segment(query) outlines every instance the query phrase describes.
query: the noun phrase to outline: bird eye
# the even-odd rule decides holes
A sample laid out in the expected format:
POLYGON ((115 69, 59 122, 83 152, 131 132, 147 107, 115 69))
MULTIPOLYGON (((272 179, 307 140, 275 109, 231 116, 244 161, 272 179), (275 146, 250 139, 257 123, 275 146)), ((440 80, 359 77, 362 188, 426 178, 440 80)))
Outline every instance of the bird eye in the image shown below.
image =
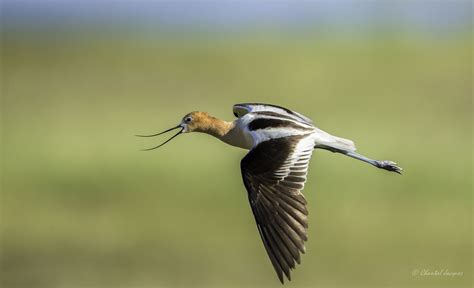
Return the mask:
POLYGON ((190 121, 191 123, 192 119, 191 117, 187 117, 186 119, 185 117, 185 122, 189 123, 190 121))
POLYGON ((236 112, 232 113, 234 114, 234 116, 238 118, 239 117, 237 113, 236 112))

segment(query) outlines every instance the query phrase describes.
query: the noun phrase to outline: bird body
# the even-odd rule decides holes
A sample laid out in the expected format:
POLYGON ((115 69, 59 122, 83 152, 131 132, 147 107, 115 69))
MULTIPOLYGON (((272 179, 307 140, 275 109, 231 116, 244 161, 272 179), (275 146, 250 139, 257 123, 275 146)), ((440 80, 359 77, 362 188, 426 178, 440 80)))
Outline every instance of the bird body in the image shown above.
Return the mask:
POLYGON ((268 255, 280 281, 284 282, 283 274, 291 281, 290 272, 300 260, 300 254, 304 253, 308 227, 306 201, 302 191, 306 181, 309 163, 313 150, 319 148, 342 154, 368 163, 376 167, 401 174, 402 169, 393 162, 374 160, 356 153, 354 143, 350 140, 334 136, 314 126, 308 117, 280 106, 257 103, 234 104, 233 111, 237 119, 231 122, 218 119, 205 112, 192 112, 184 116, 180 125, 160 133, 143 137, 157 136, 174 129, 181 129, 178 133, 160 145, 147 150, 160 147, 181 133, 198 132, 209 134, 230 145, 250 150, 241 161, 241 173, 258 229, 268 255))
POLYGON ((308 135, 314 139, 314 146, 323 146, 332 147, 338 149, 355 151, 355 147, 352 141, 342 138, 334 136, 315 127, 308 118, 300 114, 296 117, 292 117, 276 112, 264 110, 264 107, 274 108, 271 106, 264 106, 260 104, 257 109, 248 111, 244 115, 239 105, 245 105, 243 104, 234 105, 234 113, 239 116, 236 111, 240 111, 241 116, 232 122, 221 120, 211 116, 207 113, 197 111, 189 113, 188 117, 192 116, 199 125, 195 127, 190 127, 182 132, 199 132, 206 133, 215 137, 230 145, 249 150, 256 146, 260 143, 268 140, 273 139, 297 135, 308 135))

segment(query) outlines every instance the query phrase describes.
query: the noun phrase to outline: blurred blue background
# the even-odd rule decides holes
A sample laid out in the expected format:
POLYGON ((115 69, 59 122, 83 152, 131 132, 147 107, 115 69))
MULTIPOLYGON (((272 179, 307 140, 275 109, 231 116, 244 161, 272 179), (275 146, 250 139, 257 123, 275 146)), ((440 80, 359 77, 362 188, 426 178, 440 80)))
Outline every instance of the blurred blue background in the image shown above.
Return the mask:
POLYGON ((360 152, 374 158, 395 160, 407 171, 401 176, 381 171, 356 161, 324 151, 315 151, 304 191, 309 203, 309 239, 306 254, 293 274, 292 287, 472 287, 472 5, 470 1, 233 1, 223 2, 189 1, 1 1, 1 121, 1 287, 280 287, 257 232, 240 175, 239 162, 247 151, 227 146, 206 135, 183 135, 159 150, 145 153, 138 150, 159 144, 160 139, 137 139, 133 135, 160 131, 177 124, 184 114, 201 109, 223 119, 232 120, 231 105, 243 102, 267 102, 291 108, 313 119, 318 128, 355 141, 360 152), (434 276, 420 275, 420 271, 442 271, 462 274, 434 276))

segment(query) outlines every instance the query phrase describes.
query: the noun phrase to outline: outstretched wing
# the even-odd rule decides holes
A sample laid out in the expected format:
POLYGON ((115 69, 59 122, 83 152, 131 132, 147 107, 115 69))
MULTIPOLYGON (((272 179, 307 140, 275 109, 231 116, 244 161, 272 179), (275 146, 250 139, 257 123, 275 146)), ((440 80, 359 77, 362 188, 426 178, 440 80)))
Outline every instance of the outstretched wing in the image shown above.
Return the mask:
POLYGON ((259 144, 244 157, 241 162, 241 170, 244 183, 247 190, 250 203, 259 232, 269 257, 280 280, 283 284, 283 272, 290 281, 291 279, 290 272, 295 266, 295 262, 300 264, 300 254, 305 252, 304 243, 307 239, 307 217, 308 213, 304 196, 301 192, 305 184, 309 161, 314 147, 314 140, 310 135, 306 134, 268 140, 259 144))

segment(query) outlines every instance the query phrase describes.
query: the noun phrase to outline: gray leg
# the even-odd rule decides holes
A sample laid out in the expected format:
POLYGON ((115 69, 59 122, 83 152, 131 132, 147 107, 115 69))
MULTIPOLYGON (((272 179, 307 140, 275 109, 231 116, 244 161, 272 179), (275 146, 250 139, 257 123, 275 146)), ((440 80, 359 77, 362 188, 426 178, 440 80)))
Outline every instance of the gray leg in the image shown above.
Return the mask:
POLYGON ((363 161, 372 165, 378 168, 398 173, 398 174, 402 174, 402 170, 403 170, 401 167, 397 166, 397 163, 387 160, 376 160, 370 159, 362 155, 355 152, 346 152, 342 154, 344 154, 350 157, 363 161))
POLYGON ((339 153, 343 154, 356 159, 363 161, 372 165, 378 168, 398 173, 398 174, 402 174, 402 168, 398 166, 395 162, 387 160, 373 160, 355 152, 342 150, 331 147, 320 145, 314 147, 317 148, 328 150, 332 152, 339 153))

